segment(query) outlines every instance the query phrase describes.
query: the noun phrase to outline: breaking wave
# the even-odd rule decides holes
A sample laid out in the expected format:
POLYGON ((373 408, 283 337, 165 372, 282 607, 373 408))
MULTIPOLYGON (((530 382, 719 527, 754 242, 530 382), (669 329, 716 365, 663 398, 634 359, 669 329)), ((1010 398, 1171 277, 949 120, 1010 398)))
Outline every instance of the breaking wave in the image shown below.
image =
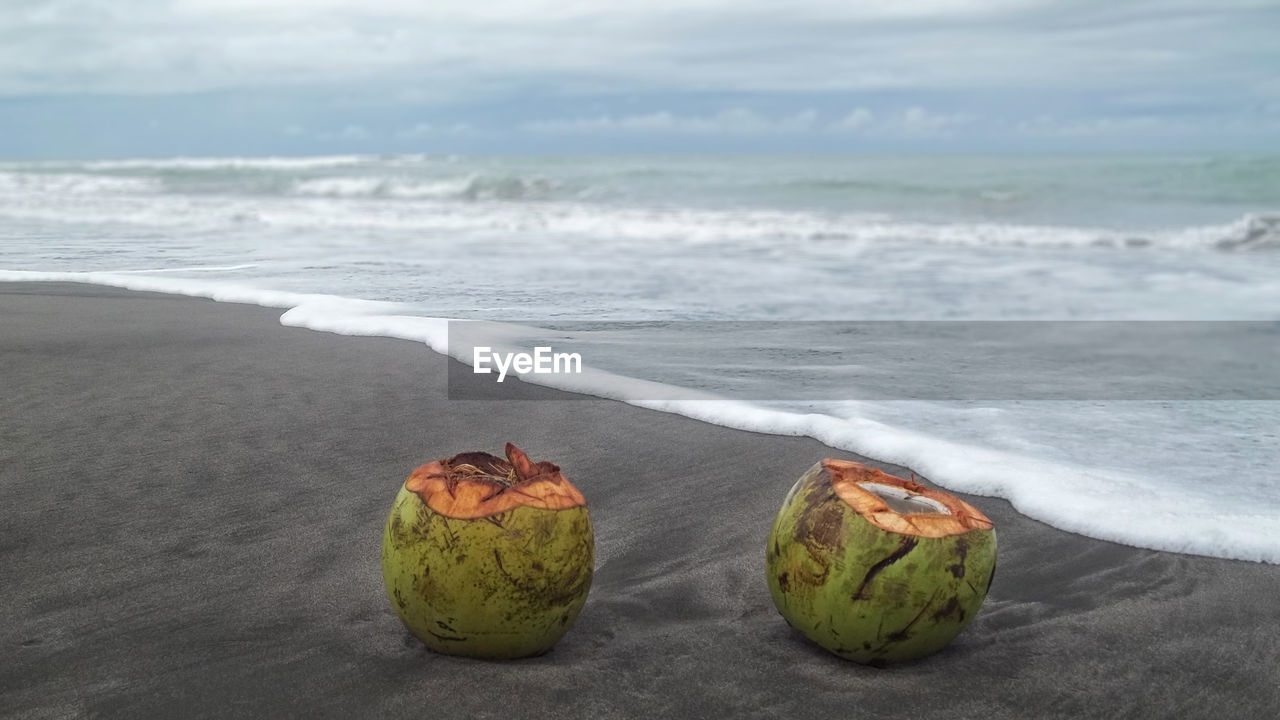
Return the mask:
POLYGON ((1280 213, 1250 214, 1233 224, 1225 235, 1215 243, 1218 248, 1226 250, 1280 250, 1280 213))
POLYGON ((538 176, 529 178, 505 175, 491 176, 472 174, 463 177, 433 180, 372 176, 344 177, 325 177, 296 181, 290 190, 296 195, 317 197, 464 200, 534 200, 550 198, 558 185, 552 181, 538 176))
POLYGON ((161 189, 162 183, 155 178, 101 175, 77 173, 29 173, 0 171, 0 193, 13 196, 47 194, 69 194, 81 196, 106 195, 121 193, 152 193, 161 189))

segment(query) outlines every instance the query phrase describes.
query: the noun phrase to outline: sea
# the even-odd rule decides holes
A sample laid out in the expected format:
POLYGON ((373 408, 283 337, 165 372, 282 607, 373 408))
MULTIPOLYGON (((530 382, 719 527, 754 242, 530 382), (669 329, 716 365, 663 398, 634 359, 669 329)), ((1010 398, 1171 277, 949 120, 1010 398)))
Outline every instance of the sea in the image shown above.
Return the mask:
MULTIPOLYGON (((517 349, 546 339, 579 352, 587 369, 582 375, 526 374, 523 379, 761 433, 810 436, 837 448, 908 467, 945 489, 1007 499, 1021 513, 1061 529, 1134 546, 1280 564, 1280 156, 651 156, 515 157, 345 155, 320 157, 219 157, 0 163, 0 280, 68 280, 279 307, 283 324, 342 334, 402 337, 469 361, 476 337, 517 349)), ((793 479, 778 478, 779 502, 793 479)))

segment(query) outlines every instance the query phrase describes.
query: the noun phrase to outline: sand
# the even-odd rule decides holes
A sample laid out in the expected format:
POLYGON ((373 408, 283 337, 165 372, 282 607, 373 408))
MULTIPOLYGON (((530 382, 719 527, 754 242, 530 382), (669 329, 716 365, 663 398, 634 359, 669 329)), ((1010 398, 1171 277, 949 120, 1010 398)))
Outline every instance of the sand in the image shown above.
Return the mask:
POLYGON ((1280 567, 1136 549, 1068 534, 1021 516, 1002 500, 964 496, 996 521, 1000 545, 997 577, 980 615, 949 649, 922 662, 881 670, 847 663, 812 646, 786 626, 772 606, 764 580, 764 543, 774 513, 793 480, 822 456, 858 458, 810 440, 739 432, 607 401, 583 399, 515 382, 501 400, 449 401, 446 390, 447 360, 412 342, 337 336, 279 326, 279 311, 81 285, 0 283, 0 715, 7 717, 532 717, 1119 718, 1280 717, 1280 567), (385 513, 409 470, 425 461, 472 449, 498 451, 507 440, 558 464, 588 499, 597 532, 597 575, 581 620, 550 654, 512 664, 433 656, 406 634, 383 593, 378 559, 385 513))

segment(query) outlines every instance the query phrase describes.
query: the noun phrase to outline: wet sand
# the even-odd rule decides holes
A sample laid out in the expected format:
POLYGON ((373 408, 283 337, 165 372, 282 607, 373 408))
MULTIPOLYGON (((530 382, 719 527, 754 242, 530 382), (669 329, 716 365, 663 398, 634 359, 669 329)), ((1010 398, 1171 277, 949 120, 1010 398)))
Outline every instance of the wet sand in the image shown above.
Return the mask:
POLYGON ((416 344, 398 340, 342 337, 280 326, 276 310, 73 284, 0 284, 0 714, 9 717, 634 717, 1186 718, 1280 716, 1280 567, 1141 550, 1067 534, 1021 516, 1002 500, 963 496, 995 520, 1000 538, 999 570, 981 614, 948 650, 918 663, 880 670, 847 663, 806 643, 774 611, 764 580, 764 544, 772 517, 793 480, 822 456, 858 458, 811 440, 741 432, 602 400, 583 399, 516 382, 503 400, 448 400, 447 360, 416 344), (588 499, 597 534, 597 571, 589 600, 576 626, 549 655, 512 664, 433 656, 406 633, 381 589, 379 551, 386 511, 409 470, 423 462, 473 448, 497 452, 507 440, 558 464, 588 499))

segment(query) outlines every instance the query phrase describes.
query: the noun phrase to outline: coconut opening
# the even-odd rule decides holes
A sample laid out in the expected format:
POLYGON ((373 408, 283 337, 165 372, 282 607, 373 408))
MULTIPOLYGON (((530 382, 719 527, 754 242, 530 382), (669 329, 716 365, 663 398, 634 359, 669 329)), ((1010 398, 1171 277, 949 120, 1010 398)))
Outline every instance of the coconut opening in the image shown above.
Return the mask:
POLYGON ((505 489, 517 484, 521 481, 512 463, 487 453, 465 453, 442 462, 447 479, 454 483, 465 479, 476 481, 497 483, 505 489))
POLYGON ((405 489, 416 494, 432 510, 450 517, 464 519, 486 517, 520 506, 555 510, 584 506, 585 498, 561 475, 559 467, 549 462, 534 462, 522 451, 508 443, 506 447, 506 459, 482 452, 463 453, 444 460, 432 462, 415 469, 406 482, 405 489))
POLYGON ((895 477, 884 472, 852 461, 825 459, 820 465, 828 474, 832 489, 838 497, 869 522, 886 531, 932 538, 937 538, 979 530, 992 530, 992 522, 978 510, 959 498, 926 487, 914 481, 895 477))
POLYGON ((906 489, 873 483, 858 483, 858 486, 882 499, 892 511, 902 514, 925 513, 951 514, 949 509, 941 503, 926 497, 911 493, 906 489))
POLYGON ((459 454, 440 462, 447 480, 452 487, 463 481, 476 482, 493 486, 494 492, 499 493, 511 488, 532 483, 548 474, 558 474, 559 468, 551 463, 531 461, 523 451, 508 442, 506 449, 506 459, 483 452, 472 452, 459 454))

